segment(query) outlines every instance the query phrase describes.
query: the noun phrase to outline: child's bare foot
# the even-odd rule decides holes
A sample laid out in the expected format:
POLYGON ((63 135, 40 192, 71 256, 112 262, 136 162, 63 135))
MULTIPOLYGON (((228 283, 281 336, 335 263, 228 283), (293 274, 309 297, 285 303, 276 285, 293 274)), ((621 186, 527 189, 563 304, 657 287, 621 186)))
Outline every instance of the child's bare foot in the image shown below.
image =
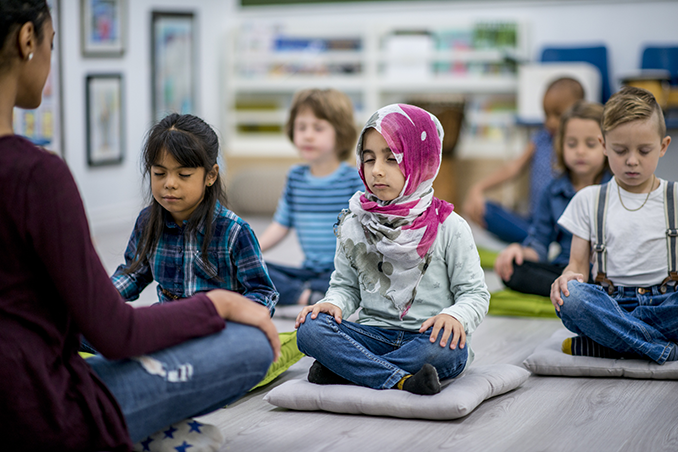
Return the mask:
POLYGON ((305 306, 309 304, 309 300, 311 293, 311 288, 307 288, 302 291, 302 292, 297 302, 298 305, 305 306))
POLYGON ((325 294, 322 292, 316 291, 312 291, 309 287, 303 291, 298 300, 298 304, 304 306, 309 305, 313 305, 324 298, 325 294))

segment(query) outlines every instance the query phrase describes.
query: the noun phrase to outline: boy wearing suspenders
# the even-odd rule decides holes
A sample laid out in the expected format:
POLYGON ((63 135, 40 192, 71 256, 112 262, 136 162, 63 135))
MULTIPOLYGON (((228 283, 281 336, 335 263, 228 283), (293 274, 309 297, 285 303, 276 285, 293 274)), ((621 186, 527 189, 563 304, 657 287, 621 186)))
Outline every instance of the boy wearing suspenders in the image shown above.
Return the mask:
POLYGON ((565 327, 578 336, 563 341, 563 351, 568 354, 616 358, 650 359, 660 364, 678 359, 678 276, 676 262, 678 184, 659 179, 654 174, 660 157, 664 155, 671 140, 666 131, 663 114, 652 94, 639 88, 625 87, 609 99, 604 109, 601 127, 603 134, 601 138, 614 178, 606 185, 586 187, 576 194, 559 220, 559 224, 573 233, 570 261, 563 273, 552 285, 551 299, 565 327), (591 260, 595 277, 593 284, 587 284, 591 260))

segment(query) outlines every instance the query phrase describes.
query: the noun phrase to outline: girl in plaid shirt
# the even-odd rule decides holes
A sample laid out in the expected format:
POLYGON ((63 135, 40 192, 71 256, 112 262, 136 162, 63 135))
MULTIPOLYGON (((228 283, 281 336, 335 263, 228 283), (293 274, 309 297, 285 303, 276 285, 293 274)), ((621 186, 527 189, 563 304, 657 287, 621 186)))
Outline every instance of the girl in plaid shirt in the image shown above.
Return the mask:
POLYGON ((139 214, 125 253, 125 263, 119 266, 111 278, 121 295, 128 301, 137 299, 141 291, 154 280, 158 282, 157 290, 160 304, 188 297, 198 292, 219 288, 237 292, 273 311, 278 295, 265 267, 257 239, 247 223, 225 207, 225 195, 221 182, 217 161, 219 145, 217 136, 211 127, 198 117, 191 115, 170 114, 151 129, 143 153, 145 175, 150 179, 150 205, 139 214))

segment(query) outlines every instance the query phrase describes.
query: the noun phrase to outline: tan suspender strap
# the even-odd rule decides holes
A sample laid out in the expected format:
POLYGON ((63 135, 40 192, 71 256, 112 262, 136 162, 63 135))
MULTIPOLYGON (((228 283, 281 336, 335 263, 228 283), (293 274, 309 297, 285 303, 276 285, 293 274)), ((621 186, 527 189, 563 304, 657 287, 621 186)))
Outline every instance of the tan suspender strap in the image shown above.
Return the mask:
POLYGON ((678 184, 672 181, 667 181, 664 193, 664 206, 666 222, 666 233, 668 253, 668 277, 662 283, 660 291, 665 294, 668 283, 672 281, 678 282, 678 273, 677 264, 678 256, 677 252, 678 232, 676 226, 678 223, 678 205, 678 184))

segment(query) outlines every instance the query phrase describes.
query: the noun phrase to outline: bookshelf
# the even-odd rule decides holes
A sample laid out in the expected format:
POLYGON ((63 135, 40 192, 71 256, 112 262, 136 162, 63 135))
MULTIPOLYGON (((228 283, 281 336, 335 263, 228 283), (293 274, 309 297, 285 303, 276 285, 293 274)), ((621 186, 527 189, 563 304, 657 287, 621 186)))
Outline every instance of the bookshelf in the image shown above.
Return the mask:
POLYGON ((455 24, 374 27, 359 23, 334 29, 318 24, 288 21, 243 21, 234 27, 227 39, 224 102, 224 148, 228 157, 296 157, 296 153, 283 131, 292 96, 298 90, 311 87, 340 89, 352 98, 357 125, 362 125, 371 113, 387 103, 408 102, 421 97, 459 100, 466 104, 466 118, 456 153, 461 158, 510 158, 524 146, 524 141, 512 130, 516 106, 517 72, 516 62, 527 59, 526 24, 513 20, 479 21, 455 24))

